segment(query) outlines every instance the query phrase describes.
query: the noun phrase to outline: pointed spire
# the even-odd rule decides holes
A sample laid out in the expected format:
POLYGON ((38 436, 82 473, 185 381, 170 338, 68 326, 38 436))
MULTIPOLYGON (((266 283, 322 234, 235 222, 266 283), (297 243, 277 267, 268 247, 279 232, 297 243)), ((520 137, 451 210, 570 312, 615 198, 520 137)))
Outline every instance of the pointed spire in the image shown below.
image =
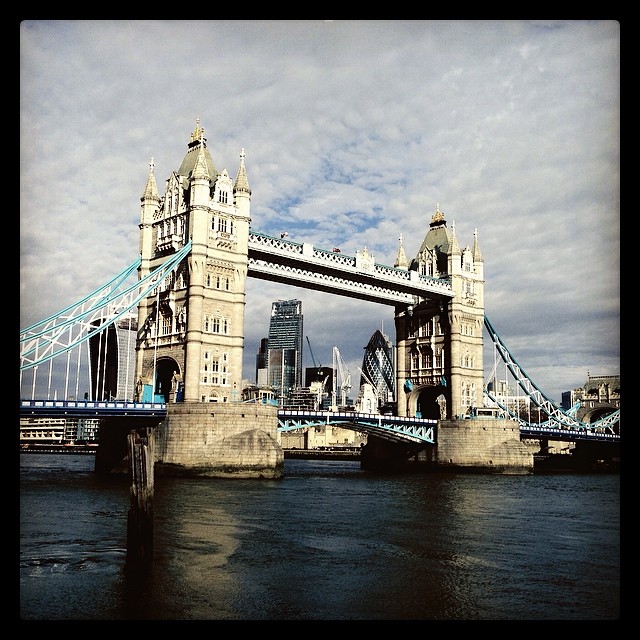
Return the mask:
POLYGON ((251 189, 250 189, 244 161, 245 159, 245 150, 246 149, 242 148, 240 154, 240 165, 237 174, 234 186, 234 191, 236 192, 240 191, 245 192, 251 194, 251 189))
POLYGON ((204 152, 204 139, 202 136, 200 139, 200 144, 196 161, 193 171, 192 176, 193 179, 210 179, 210 177, 204 152))
POLYGON ((179 176, 191 177, 198 157, 203 150, 204 156, 204 160, 207 167, 207 175, 210 179, 214 179, 217 174, 216 168, 212 158, 207 144, 207 140, 204 136, 204 129, 201 125, 199 117, 198 117, 193 131, 190 135, 190 141, 188 144, 188 150, 178 171, 179 176))
POLYGON ((455 221, 453 221, 451 228, 451 235, 449 253, 452 255, 460 255, 461 253, 459 242, 458 242, 455 230, 455 221))
POLYGON ((150 169, 148 178, 144 192, 142 198, 144 200, 152 200, 159 201, 159 197, 157 185, 155 178, 154 171, 154 160, 152 157, 149 164, 150 169))
POLYGON ((204 128, 201 127, 199 117, 196 117, 196 122, 194 130, 191 134, 190 139, 190 143, 204 140, 204 128))
POLYGON ((479 247, 478 240, 478 232, 476 227, 474 230, 474 239, 472 253, 473 258, 474 262, 483 262, 483 257, 479 247))
POLYGON ((395 268, 407 269, 409 264, 404 250, 403 243, 403 234, 400 234, 399 239, 399 245, 396 259, 394 265, 395 268))

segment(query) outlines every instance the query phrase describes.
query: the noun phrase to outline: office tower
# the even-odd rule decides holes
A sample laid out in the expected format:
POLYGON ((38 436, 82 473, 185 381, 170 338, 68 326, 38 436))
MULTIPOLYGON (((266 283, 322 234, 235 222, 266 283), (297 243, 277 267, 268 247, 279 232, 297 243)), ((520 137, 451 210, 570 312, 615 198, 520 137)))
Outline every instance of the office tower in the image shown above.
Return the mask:
POLYGON ((360 385, 367 383, 372 386, 377 399, 378 408, 395 400, 395 374, 393 348, 391 342, 380 330, 376 330, 370 339, 364 353, 360 385))
POLYGON ((261 338, 260 344, 258 352, 256 356, 256 384, 259 386, 264 386, 268 383, 267 373, 268 375, 268 338, 261 338))
POLYGON ((296 299, 292 300, 280 300, 272 303, 268 342, 268 384, 275 388, 277 397, 286 397, 297 387, 301 386, 302 378, 302 349, 303 325, 302 302, 296 299))
MULTIPOLYGON (((89 341, 90 400, 133 400, 134 396, 135 376, 137 319, 132 313, 113 323, 107 330, 92 336, 89 341)), ((99 320, 92 324, 99 327, 99 320)))

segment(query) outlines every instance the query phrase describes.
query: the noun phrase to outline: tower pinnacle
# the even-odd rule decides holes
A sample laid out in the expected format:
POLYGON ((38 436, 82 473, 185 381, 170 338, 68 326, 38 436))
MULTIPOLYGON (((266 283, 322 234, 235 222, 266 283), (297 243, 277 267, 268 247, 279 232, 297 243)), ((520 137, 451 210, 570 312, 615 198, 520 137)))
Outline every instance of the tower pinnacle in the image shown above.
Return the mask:
POLYGON ((199 117, 196 117, 196 121, 195 128, 190 137, 190 143, 198 141, 204 141, 204 128, 201 127, 199 117))
POLYGON ((149 174, 147 182, 143 193, 142 200, 152 200, 159 201, 159 196, 156 182, 154 172, 154 160, 152 157, 149 163, 149 174))
POLYGON ((431 225, 439 224, 440 223, 445 222, 445 218, 443 213, 439 209, 439 203, 437 203, 436 206, 436 210, 432 217, 431 221, 431 225))
POLYGON ((251 194, 251 189, 250 189, 244 161, 246 156, 244 147, 242 148, 240 154, 240 164, 234 185, 234 192, 243 192, 251 194))
POLYGON ((394 265, 395 268, 400 268, 407 269, 409 264, 404 250, 403 243, 403 234, 400 234, 399 239, 399 245, 396 259, 394 265))

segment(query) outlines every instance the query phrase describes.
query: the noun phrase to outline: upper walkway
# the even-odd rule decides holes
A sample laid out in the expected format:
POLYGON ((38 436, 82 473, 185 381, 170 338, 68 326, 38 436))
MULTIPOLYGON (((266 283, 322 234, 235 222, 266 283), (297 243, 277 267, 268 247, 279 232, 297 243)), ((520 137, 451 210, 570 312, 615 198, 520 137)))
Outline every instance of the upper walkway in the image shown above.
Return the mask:
POLYGON ((392 267, 376 263, 373 256, 366 250, 358 252, 355 257, 346 255, 336 250, 330 251, 314 247, 311 243, 298 243, 251 231, 248 244, 248 275, 257 278, 279 282, 389 305, 405 304, 410 305, 415 303, 415 298, 450 298, 454 297, 450 278, 435 278, 404 269, 392 267))

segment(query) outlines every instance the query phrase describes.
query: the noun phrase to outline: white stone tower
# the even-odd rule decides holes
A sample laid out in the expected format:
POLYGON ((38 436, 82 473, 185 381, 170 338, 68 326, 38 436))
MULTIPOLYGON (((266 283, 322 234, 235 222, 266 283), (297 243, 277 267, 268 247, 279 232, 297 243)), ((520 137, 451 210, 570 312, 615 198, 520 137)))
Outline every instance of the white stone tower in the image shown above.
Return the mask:
POLYGON ((448 301, 421 298, 413 307, 396 309, 397 362, 396 367, 398 410, 399 415, 421 415, 426 418, 454 418, 473 414, 474 408, 482 406, 483 394, 484 268, 484 262, 475 231, 472 247, 461 250, 455 232, 455 226, 448 228, 443 212, 436 206, 429 228, 415 259, 408 264, 401 239, 395 267, 419 271, 420 274, 437 278, 449 277, 455 296, 448 301))
POLYGON ((193 244, 190 253, 177 270, 164 280, 159 288, 140 303, 138 313, 137 371, 138 389, 153 389, 153 393, 163 395, 166 402, 231 402, 241 398, 245 297, 251 196, 242 149, 235 183, 225 170, 216 171, 201 124, 197 119, 181 167, 167 178, 163 197, 159 195, 152 160, 147 184, 141 199, 140 240, 141 264, 138 275, 142 278, 159 266, 189 241, 193 244))

